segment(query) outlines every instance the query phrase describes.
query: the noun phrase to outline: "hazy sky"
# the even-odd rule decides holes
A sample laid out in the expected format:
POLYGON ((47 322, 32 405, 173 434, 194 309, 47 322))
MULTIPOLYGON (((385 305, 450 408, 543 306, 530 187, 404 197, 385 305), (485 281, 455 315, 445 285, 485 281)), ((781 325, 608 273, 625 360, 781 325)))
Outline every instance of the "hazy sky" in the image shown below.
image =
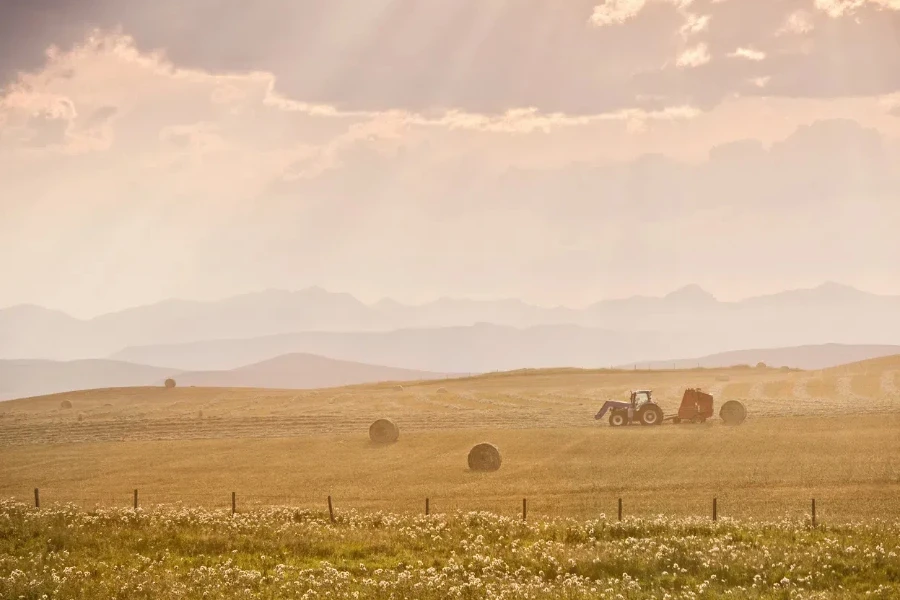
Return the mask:
POLYGON ((724 300, 833 280, 880 292, 900 294, 900 0, 264 0, 250 3, 233 0, 0 0, 0 306, 34 302, 83 316, 174 296, 204 299, 267 288, 300 289, 314 284, 372 301, 384 296, 416 302, 441 296, 518 297, 538 303, 580 305, 596 299, 643 293, 659 294, 696 282, 724 300))

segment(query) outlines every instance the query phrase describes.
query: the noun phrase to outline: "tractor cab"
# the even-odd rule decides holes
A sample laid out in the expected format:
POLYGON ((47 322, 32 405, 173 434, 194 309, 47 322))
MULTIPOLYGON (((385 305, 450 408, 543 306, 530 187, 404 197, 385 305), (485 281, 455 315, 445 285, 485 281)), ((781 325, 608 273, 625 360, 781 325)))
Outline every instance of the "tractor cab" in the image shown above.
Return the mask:
POLYGON ((632 407, 636 410, 645 404, 652 402, 652 390, 636 390, 631 392, 630 400, 631 400, 632 407))

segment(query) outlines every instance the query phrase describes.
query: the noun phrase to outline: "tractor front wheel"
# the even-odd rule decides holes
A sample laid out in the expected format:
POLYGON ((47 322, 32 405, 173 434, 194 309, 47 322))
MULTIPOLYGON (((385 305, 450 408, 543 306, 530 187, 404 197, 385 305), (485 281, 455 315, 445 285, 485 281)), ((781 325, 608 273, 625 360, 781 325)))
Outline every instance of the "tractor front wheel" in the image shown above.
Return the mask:
POLYGON ((663 414, 661 409, 656 404, 648 404, 642 408, 638 416, 639 419, 642 425, 660 425, 663 420, 663 414))
POLYGON ((609 421, 610 426, 616 427, 625 425, 627 421, 626 415, 622 412, 618 412, 614 411, 610 416, 609 421))

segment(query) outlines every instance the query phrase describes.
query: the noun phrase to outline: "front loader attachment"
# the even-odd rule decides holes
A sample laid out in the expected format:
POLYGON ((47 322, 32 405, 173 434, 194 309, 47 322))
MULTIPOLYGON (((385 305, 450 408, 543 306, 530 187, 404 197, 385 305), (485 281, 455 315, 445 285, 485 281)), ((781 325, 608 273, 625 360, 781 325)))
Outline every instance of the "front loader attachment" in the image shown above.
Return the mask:
POLYGON ((602 419, 605 414, 610 410, 619 408, 626 409, 630 408, 631 404, 624 402, 608 401, 603 404, 600 410, 595 416, 595 420, 602 419))

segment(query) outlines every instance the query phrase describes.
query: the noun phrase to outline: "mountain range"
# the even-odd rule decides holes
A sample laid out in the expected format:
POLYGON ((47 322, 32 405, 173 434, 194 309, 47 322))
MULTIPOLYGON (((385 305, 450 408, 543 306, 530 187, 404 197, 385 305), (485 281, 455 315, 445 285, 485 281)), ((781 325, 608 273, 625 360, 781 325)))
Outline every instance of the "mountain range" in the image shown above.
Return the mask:
POLYGON ((154 365, 207 370, 232 368, 294 352, 305 352, 338 359, 441 372, 475 372, 534 366, 599 366, 691 356, 702 356, 731 350, 827 344, 900 344, 900 296, 880 296, 833 282, 813 288, 789 291, 732 302, 721 301, 694 284, 662 296, 605 300, 580 308, 534 306, 518 300, 483 301, 446 298, 420 305, 407 305, 389 299, 368 305, 348 294, 311 288, 295 292, 264 291, 211 302, 171 300, 81 320, 62 313, 34 306, 18 306, 0 310, 0 358, 65 360, 108 357, 154 365))

